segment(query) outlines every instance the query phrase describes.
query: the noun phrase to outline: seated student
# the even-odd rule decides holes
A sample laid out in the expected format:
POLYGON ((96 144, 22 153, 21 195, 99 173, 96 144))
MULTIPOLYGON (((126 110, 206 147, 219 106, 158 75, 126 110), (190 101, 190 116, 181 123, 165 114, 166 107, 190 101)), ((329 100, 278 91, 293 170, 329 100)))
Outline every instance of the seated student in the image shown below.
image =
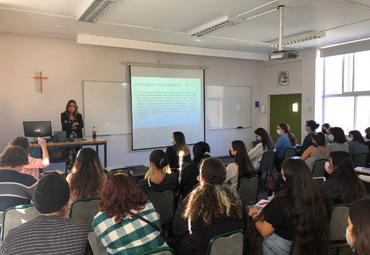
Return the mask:
POLYGON ((206 253, 209 242, 214 236, 234 230, 243 229, 247 227, 247 215, 240 199, 234 189, 227 188, 223 188, 222 185, 226 176, 225 166, 221 160, 217 158, 207 158, 201 164, 199 169, 200 185, 185 198, 176 211, 173 223, 174 238, 168 241, 169 246, 173 249, 177 255, 187 254, 198 255, 206 253))
POLYGON ((175 171, 179 169, 179 155, 182 150, 183 152, 183 162, 187 161, 191 161, 191 152, 189 148, 186 144, 185 136, 182 132, 176 131, 178 132, 174 132, 171 138, 172 146, 167 147, 166 153, 171 170, 172 169, 175 171))
POLYGON ((370 254, 370 244, 369 240, 370 236, 370 217, 369 213, 370 209, 370 198, 369 197, 358 200, 351 205, 349 211, 348 224, 349 224, 346 230, 346 236, 347 242, 350 246, 353 252, 357 255, 366 255, 370 254))
POLYGON ((231 188, 236 189, 238 185, 238 181, 244 176, 248 176, 255 175, 256 173, 253 166, 251 161, 248 155, 246 147, 243 141, 236 140, 231 143, 229 152, 230 156, 234 158, 234 162, 230 164, 226 167, 226 177, 224 183, 229 183, 231 188))
POLYGON ((338 151, 342 151, 349 152, 349 150, 348 146, 346 142, 347 140, 344 133, 343 129, 339 127, 334 127, 330 129, 330 133, 328 136, 330 143, 327 147, 327 149, 331 152, 338 151))
POLYGON ((201 161, 206 158, 210 157, 210 147, 207 143, 203 142, 199 142, 194 145, 193 150, 194 159, 192 163, 185 168, 182 172, 182 177, 180 182, 179 191, 183 198, 185 198, 193 189, 195 185, 199 184, 197 178, 199 175, 199 168, 198 168, 201 161))
POLYGON ((102 166, 98 155, 94 149, 90 148, 82 148, 78 153, 74 165, 70 174, 66 178, 69 184, 71 193, 71 202, 75 200, 85 198, 100 197, 100 192, 103 186, 107 179, 107 177, 102 166))
POLYGON ((296 146, 297 140, 295 136, 290 132, 290 128, 288 124, 284 122, 280 123, 277 127, 277 134, 282 136, 277 140, 275 151, 276 155, 275 160, 275 166, 279 168, 284 158, 284 154, 286 149, 291 148, 295 148, 296 146))
POLYGON ((152 191, 156 191, 169 189, 174 190, 175 194, 179 188, 178 176, 174 173, 167 173, 163 172, 163 167, 167 166, 167 158, 165 153, 161 150, 154 150, 150 155, 150 167, 153 171, 153 175, 147 179, 140 180, 138 184, 139 188, 147 195, 152 191))
MULTIPOLYGON (((149 168, 144 177, 144 179, 146 179, 154 175, 153 170, 149 168)), ((165 165, 163 168, 163 172, 166 173, 170 173, 172 172, 170 167, 168 163, 166 167, 165 165)))
POLYGON ((28 164, 28 157, 26 151, 22 148, 18 146, 8 146, 0 156, 0 223, 2 218, 1 216, 4 211, 8 208, 13 206, 25 204, 30 204, 33 195, 33 190, 37 182, 36 179, 29 175, 20 173, 24 166, 28 164))
POLYGON ((255 206, 249 210, 249 214, 254 220, 257 231, 263 236, 262 245, 262 255, 288 255, 296 229, 298 229, 300 237, 300 254, 305 255, 322 255, 327 253, 326 248, 329 236, 329 230, 328 217, 326 212, 324 203, 315 185, 307 165, 301 159, 287 159, 282 163, 281 172, 284 180, 286 181, 285 188, 275 195, 271 202, 262 209, 257 212, 255 206))
MULTIPOLYGON (((370 127, 366 128, 365 130, 367 142, 366 140, 365 145, 369 146, 368 147, 369 153, 370 151, 370 127)), ((369 167, 370 167, 370 153, 367 158, 366 166, 369 167)))
POLYGON ((258 171, 261 163, 262 157, 264 152, 269 151, 273 151, 275 148, 275 144, 269 134, 265 129, 261 128, 257 128, 254 132, 256 137, 256 141, 259 142, 254 148, 249 151, 248 150, 248 155, 252 163, 255 170, 258 171))
POLYGON ((323 159, 328 159, 329 155, 329 151, 325 146, 325 136, 324 134, 320 132, 312 136, 312 139, 315 145, 310 146, 302 155, 300 159, 304 160, 309 167, 312 172, 314 165, 314 164, 316 160, 323 159))
POLYGON ((308 133, 304 139, 303 143, 299 151, 295 152, 297 156, 301 156, 307 149, 308 148, 313 145, 312 140, 312 136, 320 125, 318 124, 313 120, 309 120, 308 122, 307 120, 305 127, 305 131, 308 132, 308 133))
POLYGON ((139 189, 134 180, 123 173, 118 173, 113 176, 104 184, 101 195, 102 199, 99 204, 99 213, 95 215, 92 225, 98 238, 107 250, 107 254, 132 255, 153 249, 167 246, 163 238, 160 234, 161 225, 159 215, 155 210, 152 204, 142 190, 139 189))
POLYGON ((348 152, 340 151, 336 151, 329 154, 329 169, 333 172, 328 180, 321 184, 320 191, 322 197, 328 210, 333 206, 337 204, 351 203, 360 198, 367 196, 367 194, 363 184, 359 178, 354 170, 354 164, 353 166, 352 156, 348 152))
POLYGON ((63 218, 63 216, 68 209, 68 202, 70 195, 68 183, 59 173, 50 173, 40 179, 34 190, 33 197, 33 202, 40 215, 35 218, 13 229, 11 229, 0 247, 0 255, 37 254, 60 254, 83 255, 85 251, 88 236, 86 225, 82 222, 75 222, 70 219, 63 218))
POLYGON ((48 166, 50 163, 50 161, 48 153, 46 146, 46 141, 42 138, 38 137, 37 140, 41 146, 43 157, 42 159, 38 158, 33 158, 29 153, 30 150, 29 143, 28 139, 24 137, 18 137, 14 139, 7 145, 12 146, 19 146, 21 147, 27 152, 28 156, 28 160, 29 164, 23 167, 21 173, 28 174, 32 176, 37 180, 39 179, 39 168, 43 168, 48 166))
POLYGON ((324 123, 322 126, 322 133, 324 133, 325 137, 325 143, 329 143, 328 136, 330 132, 331 127, 329 123, 324 123))
POLYGON ((369 149, 367 145, 366 145, 361 133, 360 132, 356 130, 353 130, 349 132, 349 142, 347 142, 349 150, 349 153, 353 156, 360 153, 369 153, 369 149))

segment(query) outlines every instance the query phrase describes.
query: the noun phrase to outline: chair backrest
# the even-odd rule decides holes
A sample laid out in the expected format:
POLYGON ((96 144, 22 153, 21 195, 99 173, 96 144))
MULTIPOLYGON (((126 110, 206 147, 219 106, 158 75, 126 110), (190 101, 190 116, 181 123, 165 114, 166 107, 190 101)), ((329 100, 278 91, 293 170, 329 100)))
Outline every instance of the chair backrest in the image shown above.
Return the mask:
POLYGON ((189 165, 193 162, 191 161, 187 161, 183 162, 182 166, 182 170, 183 170, 189 165))
POLYGON ((300 251, 299 246, 299 234, 297 229, 295 232, 294 238, 293 238, 290 250, 289 255, 298 255, 300 254, 299 249, 300 251))
POLYGON ((358 153, 360 154, 356 154, 353 156, 353 160, 354 166, 355 168, 359 166, 362 167, 366 167, 366 160, 367 162, 368 153, 358 153))
POLYGON ((113 175, 117 173, 123 173, 130 177, 131 176, 130 171, 130 169, 128 168, 121 168, 117 169, 114 169, 109 172, 113 175))
POLYGON ((95 232, 89 232, 88 235, 88 241, 90 245, 92 251, 94 255, 105 255, 107 254, 106 249, 102 244, 100 240, 98 238, 95 232))
POLYGON ((258 171, 258 172, 272 170, 274 168, 275 152, 273 151, 268 151, 264 152, 262 157, 260 167, 258 171))
POLYGON ((291 158, 295 156, 295 150, 296 152, 295 148, 287 148, 284 153, 284 160, 289 159, 287 158, 291 158))
POLYGON ((90 232, 94 231, 92 227, 92 223, 95 215, 99 212, 99 203, 101 199, 100 197, 96 197, 94 198, 88 198, 76 200, 71 204, 70 208, 69 217, 73 220, 77 220, 84 221, 87 227, 88 231, 89 232, 90 232))
POLYGON ((209 242, 207 251, 206 255, 240 255, 244 254, 245 236, 244 232, 241 230, 237 230, 233 231, 218 235, 212 238, 209 242))
POLYGON ((332 207, 329 212, 330 224, 330 241, 333 243, 345 243, 346 241, 345 234, 346 236, 346 229, 348 225, 349 210, 350 204, 339 204, 332 207))
POLYGON ((149 199, 153 205, 156 211, 160 216, 161 225, 162 224, 170 223, 173 219, 175 211, 175 198, 174 191, 172 190, 163 190, 159 191, 153 191, 148 194, 149 199))
POLYGON ((325 169, 325 164, 327 161, 327 159, 319 159, 314 162, 314 164, 312 172, 312 176, 315 177, 324 177, 325 175, 326 170, 325 169))
POLYGON ((0 241, 1 241, 5 238, 8 233, 10 229, 16 228, 18 226, 35 218, 39 215, 39 213, 34 206, 30 204, 31 205, 20 205, 12 207, 9 208, 4 211, 3 215, 1 231, 1 236, 0 241))
POLYGON ((154 249, 140 253, 136 254, 137 255, 175 255, 174 251, 171 248, 167 247, 162 247, 164 248, 160 248, 154 249))
POLYGON ((239 181, 237 189, 239 193, 241 200, 246 204, 257 203, 259 192, 259 180, 258 176, 253 175, 255 176, 242 177, 239 181))

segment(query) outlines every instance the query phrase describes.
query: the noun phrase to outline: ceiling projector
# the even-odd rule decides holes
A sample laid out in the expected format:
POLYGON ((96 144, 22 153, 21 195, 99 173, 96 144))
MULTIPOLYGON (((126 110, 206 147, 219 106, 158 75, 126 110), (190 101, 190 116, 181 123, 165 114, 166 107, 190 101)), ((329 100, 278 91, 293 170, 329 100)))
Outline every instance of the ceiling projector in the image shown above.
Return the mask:
POLYGON ((293 50, 289 51, 283 50, 279 51, 272 52, 270 56, 271 60, 277 60, 290 59, 294 59, 298 56, 298 52, 293 50))

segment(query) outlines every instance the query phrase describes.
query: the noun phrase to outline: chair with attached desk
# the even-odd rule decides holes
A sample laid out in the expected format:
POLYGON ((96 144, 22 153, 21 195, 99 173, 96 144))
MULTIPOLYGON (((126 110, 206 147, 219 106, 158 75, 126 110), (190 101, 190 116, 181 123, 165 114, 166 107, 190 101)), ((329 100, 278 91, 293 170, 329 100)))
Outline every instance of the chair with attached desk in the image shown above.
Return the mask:
POLYGON ((209 241, 207 252, 206 254, 209 255, 240 255, 244 254, 245 239, 245 235, 243 230, 238 230, 232 231, 225 233, 221 234, 214 237, 209 241))

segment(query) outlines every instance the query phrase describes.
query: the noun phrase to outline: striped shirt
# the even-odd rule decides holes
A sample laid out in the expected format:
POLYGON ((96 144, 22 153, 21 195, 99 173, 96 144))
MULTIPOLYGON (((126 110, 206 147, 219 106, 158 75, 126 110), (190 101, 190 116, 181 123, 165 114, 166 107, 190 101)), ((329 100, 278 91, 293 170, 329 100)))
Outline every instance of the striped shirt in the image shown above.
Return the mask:
POLYGON ((0 213, 4 211, 8 208, 13 206, 25 204, 30 204, 33 194, 33 190, 37 182, 36 179, 29 175, 20 173, 16 171, 12 170, 8 170, 0 170, 0 213))
MULTIPOLYGON (((117 224, 115 223, 114 218, 107 218, 107 212, 99 212, 94 218, 92 226, 103 246, 107 248, 107 254, 129 255, 138 253, 161 247, 165 247, 167 246, 163 238, 157 230, 145 222, 137 218, 126 216, 122 222, 117 224)), ((155 210, 151 202, 148 200, 144 209, 139 212, 139 215, 161 228, 161 225, 159 215, 155 210)))
POLYGON ((87 240, 87 230, 86 225, 82 222, 75 222, 68 218, 57 215, 42 216, 40 215, 34 219, 10 230, 0 247, 0 255, 32 255, 36 254, 61 255, 69 254, 70 255, 83 255, 85 251, 87 240))

